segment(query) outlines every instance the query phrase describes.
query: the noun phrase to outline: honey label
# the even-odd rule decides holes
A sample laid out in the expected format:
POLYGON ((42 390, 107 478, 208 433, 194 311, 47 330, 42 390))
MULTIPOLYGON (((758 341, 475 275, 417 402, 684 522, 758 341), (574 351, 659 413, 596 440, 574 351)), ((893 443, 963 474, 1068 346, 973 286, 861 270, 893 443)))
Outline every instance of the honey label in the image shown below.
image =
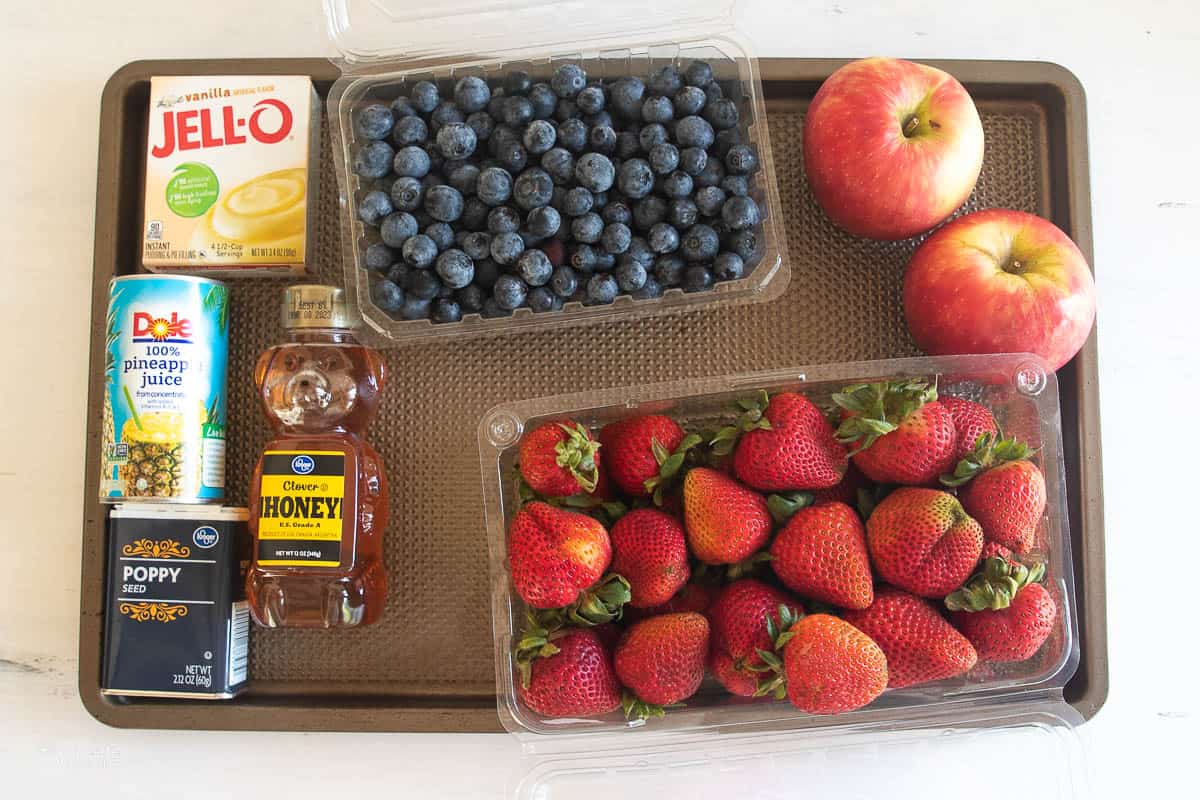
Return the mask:
POLYGON ((315 170, 309 168, 318 149, 317 99, 310 79, 305 76, 165 76, 152 78, 146 166, 143 264, 152 271, 200 271, 223 274, 302 273, 308 248, 309 201, 314 195, 315 170))
POLYGON ((301 566, 336 567, 340 565, 345 497, 346 455, 340 451, 269 450, 263 454, 258 512, 258 541, 257 564, 268 566, 301 566))

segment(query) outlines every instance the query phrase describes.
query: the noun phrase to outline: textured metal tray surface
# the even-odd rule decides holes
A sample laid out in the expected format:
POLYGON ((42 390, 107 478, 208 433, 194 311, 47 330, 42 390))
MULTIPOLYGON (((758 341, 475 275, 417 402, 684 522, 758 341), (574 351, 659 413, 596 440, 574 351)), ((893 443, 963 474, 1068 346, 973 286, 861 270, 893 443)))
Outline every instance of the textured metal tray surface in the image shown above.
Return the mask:
MULTIPOLYGON (((761 370, 793 363, 823 363, 917 355, 903 323, 899 283, 912 244, 856 241, 827 222, 806 188, 800 155, 803 111, 822 80, 842 61, 765 59, 761 63, 772 144, 792 266, 792 284, 778 301, 558 331, 530 332, 497 339, 440 342, 385 351, 392 376, 370 436, 387 461, 395 510, 385 543, 392 588, 384 620, 376 626, 343 632, 254 630, 251 648, 251 685, 235 702, 106 699, 99 694, 102 630, 104 509, 96 498, 102 336, 93 335, 81 588, 80 693, 88 711, 105 723, 127 727, 235 729, 497 731, 485 533, 474 436, 481 413, 498 401, 689 377, 761 370)), ((979 106, 988 142, 983 172, 967 209, 1004 205, 1048 216, 1070 233, 1090 260, 1091 237, 1083 92, 1069 72, 1048 63, 940 62, 965 82, 979 106)), ((311 74, 323 97, 337 74, 326 60, 138 61, 115 73, 105 89, 101 110, 92 324, 102 326, 110 276, 136 271, 141 241, 141 196, 149 77, 156 74, 311 74)), ((1070 519, 1080 611, 1081 664, 1065 696, 1086 718, 1095 713, 1107 694, 1099 424, 1094 334, 1077 359, 1060 371, 1070 519)), ((229 501, 243 504, 253 461, 268 435, 250 375, 258 352, 279 338, 277 305, 281 283, 266 280, 234 283, 231 298, 229 501)), ((338 195, 327 136, 323 148, 314 279, 340 282, 338 195)))

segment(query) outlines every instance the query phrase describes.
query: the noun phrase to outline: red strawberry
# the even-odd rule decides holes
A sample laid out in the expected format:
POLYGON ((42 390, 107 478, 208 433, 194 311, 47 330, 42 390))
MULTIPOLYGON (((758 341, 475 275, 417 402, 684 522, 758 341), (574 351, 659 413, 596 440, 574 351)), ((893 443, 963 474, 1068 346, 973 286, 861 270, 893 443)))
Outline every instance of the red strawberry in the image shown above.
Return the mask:
POLYGON ((956 431, 957 447, 954 457, 955 461, 967 457, 973 450, 980 436, 986 433, 995 436, 998 432, 997 423, 992 413, 986 406, 966 399, 954 397, 943 397, 938 401, 950 413, 956 431))
POLYGON ((969 671, 976 663, 977 655, 971 643, 945 620, 931 603, 901 590, 882 586, 877 592, 873 603, 866 610, 848 611, 843 614, 843 619, 863 632, 878 644, 887 658, 888 687, 897 688, 955 677, 969 671))
POLYGON ((676 474, 682 466, 685 452, 700 441, 699 437, 687 437, 682 428, 671 418, 663 415, 642 415, 621 420, 604 426, 599 435, 605 451, 605 465, 608 475, 623 492, 634 497, 652 496, 656 489, 676 474))
POLYGON ((951 621, 974 646, 982 660, 993 662, 1023 661, 1033 656, 1047 639, 1054 625, 1056 606, 1052 597, 1040 583, 1030 583, 1018 591, 1008 607, 999 610, 957 611, 951 615, 951 621))
POLYGON ((928 485, 936 483, 939 476, 953 465, 957 448, 957 435, 953 419, 945 406, 938 402, 936 388, 923 381, 910 380, 849 386, 832 398, 844 410, 842 423, 837 431, 838 441, 853 445, 852 460, 869 479, 878 483, 894 483, 908 485, 928 485))
POLYGON ((1013 439, 996 440, 995 436, 985 434, 969 455, 958 463, 953 473, 942 477, 942 483, 951 486, 966 485, 958 491, 963 506, 980 524, 987 539, 1003 545, 1018 553, 1028 552, 1033 547, 1036 531, 1047 502, 1045 479, 1040 469, 1027 459, 1031 453, 1027 446, 1013 439))
POLYGON ((714 447, 719 453, 730 440, 737 439, 734 455, 734 471, 739 480, 751 487, 766 492, 829 488, 841 481, 848 463, 845 448, 835 439, 832 427, 819 408, 803 395, 793 392, 783 392, 770 397, 763 391, 757 398, 738 401, 743 413, 736 425, 722 429, 714 439, 714 447))
POLYGON ((661 511, 647 508, 631 511, 619 519, 610 532, 613 551, 612 570, 629 581, 631 592, 630 605, 643 608, 665 603, 685 584, 690 576, 685 535, 682 525, 672 516, 661 511))
POLYGON ((683 612, 694 612, 703 613, 707 611, 717 592, 717 588, 708 584, 698 583, 688 583, 681 588, 678 593, 666 602, 662 604, 642 609, 630 607, 625 610, 624 619, 631 622, 661 614, 683 612))
POLYGON ((883 692, 888 683, 888 665, 884 653, 872 639, 846 621, 826 614, 812 614, 798 621, 787 631, 792 635, 782 649, 783 673, 786 679, 787 696, 794 706, 808 713, 819 714, 835 714, 853 710, 869 704, 883 692))
POLYGON ((517 684, 518 697, 530 708, 545 717, 592 716, 613 711, 621 705, 621 688, 613 668, 611 656, 597 633, 589 629, 571 629, 541 648, 546 653, 534 659, 528 668, 528 680, 517 684))
POLYGON ((688 471, 683 484, 684 519, 688 542, 695 557, 708 564, 732 564, 743 560, 762 547, 770 535, 772 520, 764 498, 721 473, 705 467, 698 467, 688 471))
POLYGON ((594 440, 586 428, 573 421, 545 423, 529 433, 522 439, 519 450, 519 467, 522 478, 534 492, 546 497, 564 497, 595 490, 599 477, 600 464, 598 450, 601 444, 594 440))
POLYGON ((850 506, 838 501, 799 509, 777 535, 770 549, 772 569, 782 582, 798 594, 845 608, 862 609, 870 605, 873 599, 872 580, 864 528, 858 516, 850 506))
POLYGON ((883 580, 923 597, 940 598, 962 585, 978 562, 983 544, 983 535, 978 523, 968 515, 955 497, 945 492, 931 489, 903 487, 894 491, 880 502, 867 521, 867 544, 875 570, 883 580))
POLYGON ((849 462, 844 476, 838 484, 830 488, 817 490, 812 492, 814 505, 829 502, 841 502, 853 507, 857 507, 859 490, 869 488, 869 483, 863 474, 853 463, 849 462))
POLYGON ((731 694, 744 697, 755 696, 759 681, 759 673, 744 667, 730 654, 713 646, 710 651, 707 667, 709 671, 718 682, 731 694))
POLYGON ((791 612, 787 624, 804 613, 800 603, 785 593, 751 578, 745 578, 726 586, 717 596, 707 611, 712 633, 710 664, 716 656, 728 656, 732 663, 727 666, 721 658, 722 670, 734 679, 728 682, 718 674, 718 678, 732 694, 752 695, 759 674, 753 668, 763 663, 756 651, 772 649, 773 643, 768 630, 768 620, 773 620, 776 625, 780 624, 781 607, 791 612), (747 685, 751 688, 749 692, 738 691, 747 685))
POLYGON ((985 563, 988 558, 999 558, 1012 565, 1018 563, 1010 549, 994 541, 985 540, 981 555, 980 561, 985 563))
POLYGON ((513 583, 519 595, 530 606, 543 609, 567 606, 577 599, 580 592, 598 581, 610 563, 612 553, 610 539, 602 524, 588 515, 557 508, 542 502, 532 502, 518 510, 509 527, 509 558, 513 583))
POLYGON ((675 613, 652 617, 635 623, 627 630, 615 649, 614 664, 618 678, 631 694, 624 701, 626 716, 660 716, 662 707, 684 701, 697 691, 703 679, 709 643, 709 623, 703 615, 696 613, 675 613))

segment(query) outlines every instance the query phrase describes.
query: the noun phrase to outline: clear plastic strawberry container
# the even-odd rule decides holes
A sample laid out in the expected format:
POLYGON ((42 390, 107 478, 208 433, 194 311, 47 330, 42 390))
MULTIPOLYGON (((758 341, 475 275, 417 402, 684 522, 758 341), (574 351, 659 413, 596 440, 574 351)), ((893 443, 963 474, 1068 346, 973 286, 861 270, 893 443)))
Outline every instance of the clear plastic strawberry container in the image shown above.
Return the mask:
POLYGON ((1079 717, 1062 699, 1062 688, 1077 667, 1079 651, 1075 620, 1076 609, 1065 492, 1058 390, 1055 377, 1035 355, 932 357, 825 365, 719 377, 708 377, 501 403, 483 416, 478 432, 489 549, 499 715, 506 728, 540 749, 550 740, 590 741, 592 735, 617 738, 647 736, 646 742, 657 741, 657 733, 690 734, 794 730, 818 734, 940 727, 994 727, 998 717, 1047 712, 1069 729, 1079 717), (783 701, 734 697, 709 676, 685 706, 644 721, 627 721, 620 709, 599 717, 550 719, 533 712, 519 700, 513 648, 524 626, 526 607, 513 588, 508 561, 507 526, 523 501, 516 463, 520 438, 543 422, 570 418, 594 431, 615 420, 646 413, 668 414, 689 431, 731 418, 731 403, 760 391, 799 391, 824 408, 829 406, 832 394, 851 384, 904 378, 935 379, 939 396, 957 396, 980 401, 991 409, 1004 435, 1016 437, 1037 448, 1031 459, 1045 475, 1047 503, 1026 561, 1045 562, 1044 584, 1058 608, 1050 636, 1031 659, 1010 663, 980 663, 961 677, 899 689, 889 689, 863 709, 832 716, 809 715, 783 701))
POLYGON ((785 290, 790 276, 758 67, 750 47, 739 37, 733 25, 734 0, 652 3, 623 1, 589 4, 528 0, 450 2, 419 10, 399 0, 325 0, 330 35, 343 57, 337 62, 343 73, 328 95, 327 105, 342 214, 342 255, 348 301, 384 346, 454 336, 482 336, 640 317, 717 305, 775 299, 785 290), (359 219, 359 205, 368 190, 384 188, 379 180, 364 179, 354 172, 354 156, 363 143, 354 126, 356 112, 372 102, 389 103, 423 79, 436 82, 444 98, 456 80, 472 74, 493 83, 510 70, 527 70, 535 81, 547 81, 558 64, 581 64, 590 79, 610 80, 625 76, 647 77, 651 71, 671 63, 683 67, 694 60, 708 61, 724 93, 738 105, 741 136, 758 154, 759 166, 752 176, 750 194, 760 209, 756 260, 739 279, 717 282, 710 290, 687 293, 678 287, 668 289, 658 298, 638 299, 623 293, 608 305, 591 305, 569 299, 561 310, 536 313, 525 305, 508 316, 490 318, 467 312, 459 322, 436 324, 428 319, 404 320, 379 308, 372 299, 372 287, 384 277, 365 267, 365 249, 379 240, 378 233, 359 219))

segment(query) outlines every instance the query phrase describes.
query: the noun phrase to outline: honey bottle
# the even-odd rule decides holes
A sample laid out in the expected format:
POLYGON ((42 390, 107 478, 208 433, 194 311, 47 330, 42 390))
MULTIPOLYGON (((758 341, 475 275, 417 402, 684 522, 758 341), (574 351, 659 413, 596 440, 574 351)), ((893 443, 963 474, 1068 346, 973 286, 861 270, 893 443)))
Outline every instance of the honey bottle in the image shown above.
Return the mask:
POLYGON ((381 543, 388 517, 388 494, 382 460, 363 435, 378 405, 385 380, 385 365, 377 352, 357 341, 342 289, 323 285, 291 285, 284 290, 281 318, 287 341, 262 353, 253 376, 274 435, 256 464, 249 492, 249 526, 253 539, 252 562, 246 578, 247 596, 255 622, 268 627, 334 628, 373 623, 381 619, 388 587, 381 543))

